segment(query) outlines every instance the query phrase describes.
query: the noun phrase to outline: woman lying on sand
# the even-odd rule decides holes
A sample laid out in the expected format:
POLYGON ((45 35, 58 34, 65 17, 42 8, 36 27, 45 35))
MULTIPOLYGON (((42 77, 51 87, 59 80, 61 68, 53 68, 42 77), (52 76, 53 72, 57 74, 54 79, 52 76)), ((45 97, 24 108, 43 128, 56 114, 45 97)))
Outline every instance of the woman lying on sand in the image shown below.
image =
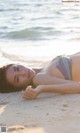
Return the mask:
POLYGON ((48 65, 43 68, 39 69, 33 69, 20 65, 11 64, 0 68, 0 92, 4 93, 9 92, 13 92, 23 90, 22 93, 22 97, 28 99, 33 99, 37 97, 40 93, 49 92, 62 93, 69 94, 76 93, 80 93, 80 57, 80 53, 78 53, 68 56, 59 56, 52 60, 48 65))

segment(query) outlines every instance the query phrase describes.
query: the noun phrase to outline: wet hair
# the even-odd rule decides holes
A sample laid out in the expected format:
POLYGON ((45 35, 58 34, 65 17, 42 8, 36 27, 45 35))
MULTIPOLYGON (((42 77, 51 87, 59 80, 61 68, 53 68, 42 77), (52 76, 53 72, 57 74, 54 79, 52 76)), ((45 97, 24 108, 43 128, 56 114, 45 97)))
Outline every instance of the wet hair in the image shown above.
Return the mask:
POLYGON ((15 92, 20 91, 26 88, 27 87, 21 88, 23 87, 16 87, 12 84, 7 81, 6 76, 6 72, 9 67, 15 64, 9 64, 0 68, 0 93, 4 93, 15 92))

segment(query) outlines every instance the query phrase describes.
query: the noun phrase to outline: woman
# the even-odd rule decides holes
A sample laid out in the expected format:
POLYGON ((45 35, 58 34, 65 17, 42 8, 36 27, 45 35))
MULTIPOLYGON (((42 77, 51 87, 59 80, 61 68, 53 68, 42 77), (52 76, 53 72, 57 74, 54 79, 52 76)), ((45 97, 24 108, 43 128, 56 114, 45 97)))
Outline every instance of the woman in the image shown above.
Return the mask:
POLYGON ((39 69, 33 69, 20 65, 16 65, 12 64, 5 66, 2 68, 0 68, 0 73, 1 77, 0 82, 0 91, 3 92, 10 92, 23 90, 22 93, 22 97, 28 99, 33 99, 37 97, 40 93, 49 92, 63 93, 68 94, 76 93, 80 93, 80 57, 80 53, 77 53, 70 56, 59 56, 52 60, 48 65, 43 68, 39 69))

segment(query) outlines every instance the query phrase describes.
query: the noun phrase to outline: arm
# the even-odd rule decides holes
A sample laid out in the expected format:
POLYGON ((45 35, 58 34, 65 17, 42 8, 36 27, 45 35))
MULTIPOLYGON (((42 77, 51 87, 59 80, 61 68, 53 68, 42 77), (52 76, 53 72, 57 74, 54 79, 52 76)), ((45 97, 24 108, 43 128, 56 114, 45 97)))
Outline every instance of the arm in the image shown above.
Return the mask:
POLYGON ((63 79, 55 77, 49 75, 43 74, 38 74, 38 75, 34 77, 33 82, 35 86, 42 85, 53 85, 58 84, 71 83, 75 83, 75 81, 63 79))
POLYGON ((55 85, 42 85, 39 90, 39 93, 48 92, 61 93, 65 94, 69 94, 80 93, 80 83, 74 83, 70 82, 72 83, 68 82, 70 83, 59 84, 55 85))
POLYGON ((26 99, 33 99, 37 97, 37 95, 41 94, 39 93, 52 92, 56 93, 71 94, 80 93, 80 84, 78 83, 73 82, 75 83, 70 82, 72 83, 68 82, 70 83, 59 84, 55 85, 40 85, 35 88, 36 89, 31 89, 33 88, 29 87, 24 91, 22 93, 22 97, 26 99))

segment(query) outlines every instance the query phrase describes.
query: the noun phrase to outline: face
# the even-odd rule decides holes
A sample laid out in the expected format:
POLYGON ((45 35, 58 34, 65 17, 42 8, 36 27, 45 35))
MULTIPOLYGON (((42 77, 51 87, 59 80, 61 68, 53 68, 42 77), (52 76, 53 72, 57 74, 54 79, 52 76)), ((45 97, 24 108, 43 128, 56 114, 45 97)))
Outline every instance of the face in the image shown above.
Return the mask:
POLYGON ((6 78, 8 82, 12 84, 16 87, 24 87, 28 85, 28 83, 29 85, 31 81, 35 75, 35 71, 27 67, 20 65, 13 65, 9 67, 6 72, 6 78))

